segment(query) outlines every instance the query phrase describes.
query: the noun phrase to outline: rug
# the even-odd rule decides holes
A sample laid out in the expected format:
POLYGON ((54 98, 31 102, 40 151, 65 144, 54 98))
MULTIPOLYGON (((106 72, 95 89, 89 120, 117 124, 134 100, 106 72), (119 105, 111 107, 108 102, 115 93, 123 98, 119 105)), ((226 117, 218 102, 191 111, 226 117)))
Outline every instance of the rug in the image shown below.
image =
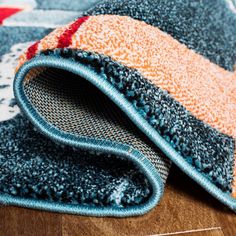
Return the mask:
POLYGON ((0 130, 3 138, 0 147, 1 176, 0 181, 1 203, 61 212, 100 216, 127 216, 144 214, 157 205, 163 194, 170 167, 171 161, 219 200, 232 209, 236 210, 235 153, 236 119, 236 76, 235 72, 236 52, 236 22, 235 5, 233 1, 143 1, 139 0, 117 1, 94 1, 68 4, 67 0, 55 5, 46 1, 37 2, 28 0, 18 6, 16 1, 10 1, 10 7, 3 0, 1 21, 3 25, 0 29, 2 31, 1 88, 3 92, 0 105, 2 110, 0 130), (13 87, 14 67, 16 73, 13 87), (11 91, 14 86, 14 97, 11 91))

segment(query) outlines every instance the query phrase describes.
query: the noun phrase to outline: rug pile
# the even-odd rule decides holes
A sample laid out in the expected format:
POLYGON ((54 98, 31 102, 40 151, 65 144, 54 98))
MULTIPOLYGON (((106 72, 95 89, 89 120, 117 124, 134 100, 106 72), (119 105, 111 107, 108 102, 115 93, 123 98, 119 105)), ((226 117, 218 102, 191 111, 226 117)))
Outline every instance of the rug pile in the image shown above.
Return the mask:
POLYGON ((96 216, 130 216, 143 214, 155 207, 161 199, 172 162, 220 201, 232 209, 236 211, 236 169, 235 165, 236 111, 236 9, 234 1, 220 0, 209 1, 145 0, 70 1, 61 0, 55 4, 50 1, 22 0, 20 6, 18 1, 0 1, 1 43, 0 54, 1 58, 0 67, 0 132, 1 136, 0 151, 0 203, 9 204, 53 211, 96 216))

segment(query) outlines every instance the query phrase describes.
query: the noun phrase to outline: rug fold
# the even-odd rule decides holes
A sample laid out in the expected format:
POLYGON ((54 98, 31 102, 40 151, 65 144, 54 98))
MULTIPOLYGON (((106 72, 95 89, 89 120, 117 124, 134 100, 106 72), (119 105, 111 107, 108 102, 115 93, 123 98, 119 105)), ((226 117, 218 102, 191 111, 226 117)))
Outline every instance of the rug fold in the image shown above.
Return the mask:
MULTIPOLYGON (((47 140, 42 151, 44 158, 35 159, 33 154, 29 159, 22 159, 26 180, 14 183, 14 189, 1 190, 7 194, 1 202, 55 211, 100 216, 127 216, 144 214, 158 204, 161 198, 169 171, 172 162, 221 202, 234 210, 236 209, 236 153, 235 149, 236 125, 236 92, 235 51, 231 47, 236 41, 234 24, 236 17, 226 5, 223 9, 220 1, 213 7, 211 3, 200 4, 188 3, 186 8, 193 19, 203 10, 212 9, 215 18, 209 17, 209 34, 201 34, 202 23, 185 20, 175 23, 163 13, 164 5, 171 15, 174 4, 181 19, 187 16, 182 15, 184 2, 160 4, 156 1, 138 1, 130 0, 125 3, 121 1, 104 1, 85 13, 79 18, 67 25, 58 28, 42 39, 31 45, 19 59, 14 84, 14 94, 24 116, 16 117, 16 123, 22 122, 27 124, 26 132, 35 127, 35 141, 39 130, 41 139, 47 140), (219 24, 220 39, 215 37, 214 19, 219 16, 215 13, 221 8, 228 28, 224 30, 224 26, 219 24), (32 188, 32 170, 35 164, 39 171, 35 175, 37 180, 44 183, 32 188), (26 191, 19 191, 18 186, 24 184, 26 191), (48 141, 54 155, 48 154, 48 141), (44 170, 38 166, 50 166, 44 170), (229 38, 228 30, 233 34, 229 38), (59 157, 54 157, 58 151, 59 157)), ((14 181, 23 169, 13 166, 13 178, 6 174, 3 180, 14 181)), ((11 135, 17 131, 13 131, 6 134, 11 135)), ((204 14, 203 23, 207 19, 204 14)))

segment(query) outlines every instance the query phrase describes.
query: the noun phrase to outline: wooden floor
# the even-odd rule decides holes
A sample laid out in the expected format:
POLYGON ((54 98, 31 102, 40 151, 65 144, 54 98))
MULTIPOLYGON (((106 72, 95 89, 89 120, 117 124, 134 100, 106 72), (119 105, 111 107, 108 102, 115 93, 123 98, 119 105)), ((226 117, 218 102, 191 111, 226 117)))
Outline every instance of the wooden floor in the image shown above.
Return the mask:
POLYGON ((41 236, 52 235, 74 236, 79 235, 110 235, 114 236, 119 235, 163 235, 202 236, 236 236, 236 215, 221 204, 207 193, 195 183, 183 174, 176 168, 172 168, 172 173, 169 178, 164 197, 159 205, 146 215, 139 217, 125 218, 121 219, 113 218, 104 218, 86 217, 46 212, 15 207, 10 207, 2 206, 0 209, 0 236, 32 236, 37 235, 41 236))

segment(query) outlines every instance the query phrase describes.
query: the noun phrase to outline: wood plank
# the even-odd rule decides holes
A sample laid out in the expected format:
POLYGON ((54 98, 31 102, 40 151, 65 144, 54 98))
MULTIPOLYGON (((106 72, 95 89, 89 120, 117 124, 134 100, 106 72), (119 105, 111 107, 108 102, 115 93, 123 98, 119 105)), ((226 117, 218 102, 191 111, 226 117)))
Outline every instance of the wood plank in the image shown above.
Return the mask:
POLYGON ((21 208, 15 207, 10 207, 6 206, 0 208, 0 235, 3 236, 49 236, 53 235, 57 236, 61 235, 61 215, 47 212, 40 211, 21 208))
POLYGON ((224 208, 222 207, 221 211, 216 211, 216 218, 217 218, 220 225, 225 236, 236 236, 236 214, 231 211, 229 211, 226 207, 224 208))

